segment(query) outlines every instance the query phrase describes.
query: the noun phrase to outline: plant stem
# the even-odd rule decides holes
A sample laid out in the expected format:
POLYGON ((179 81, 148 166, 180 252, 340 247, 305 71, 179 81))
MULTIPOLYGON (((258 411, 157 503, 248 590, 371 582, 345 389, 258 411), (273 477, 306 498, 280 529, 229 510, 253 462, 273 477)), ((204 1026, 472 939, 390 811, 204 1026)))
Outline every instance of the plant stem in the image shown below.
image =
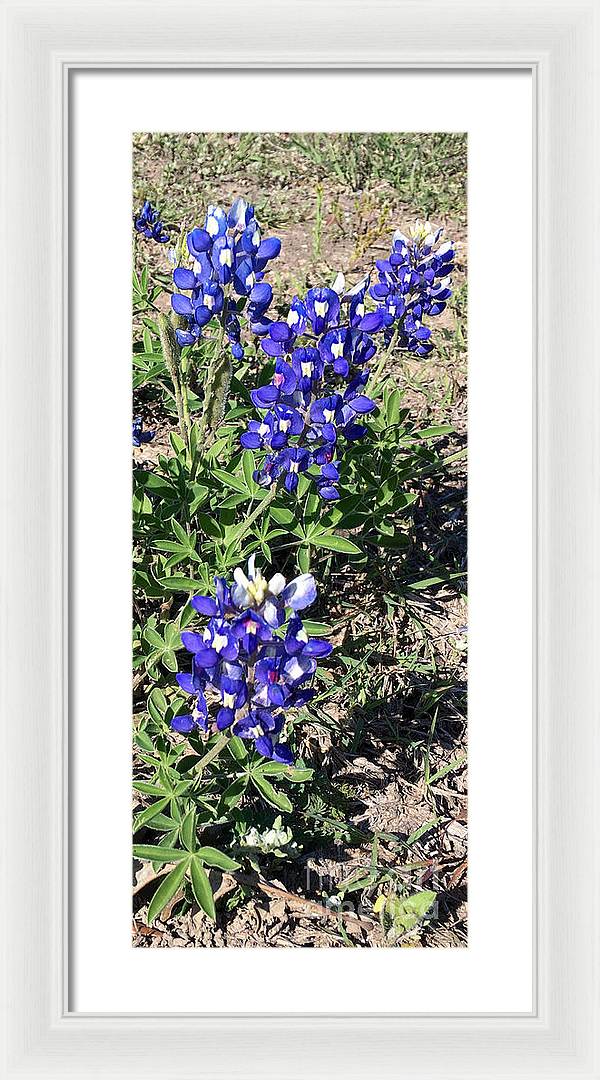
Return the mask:
POLYGON ((163 356, 173 383, 175 399, 181 436, 189 456, 190 451, 189 420, 186 424, 186 411, 184 406, 179 366, 179 358, 180 352, 173 328, 167 316, 161 313, 157 319, 163 356))
POLYGON ((376 384, 381 377, 386 364, 397 341, 398 337, 398 329, 395 329, 389 343, 387 349, 383 352, 378 361, 377 365, 372 374, 373 383, 376 384))
POLYGON ((277 487, 275 482, 266 495, 250 515, 232 531, 231 539, 236 540, 242 539, 247 533, 254 522, 274 499, 277 492, 277 487))
POLYGON ((201 758, 196 767, 197 773, 197 780, 200 779, 203 772, 209 763, 218 756, 229 740, 229 736, 227 732, 223 732, 213 747, 201 758))

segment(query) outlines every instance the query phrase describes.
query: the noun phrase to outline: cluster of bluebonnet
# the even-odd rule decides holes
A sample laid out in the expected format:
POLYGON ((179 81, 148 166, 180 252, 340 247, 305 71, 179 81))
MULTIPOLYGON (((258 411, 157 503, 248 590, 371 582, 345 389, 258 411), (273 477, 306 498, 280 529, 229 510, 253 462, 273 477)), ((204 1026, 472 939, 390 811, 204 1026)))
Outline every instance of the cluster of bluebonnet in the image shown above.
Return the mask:
POLYGON ((203 327, 216 315, 221 318, 234 358, 241 359, 244 354, 239 317, 239 305, 234 296, 248 299, 247 315, 249 319, 258 318, 271 302, 272 290, 263 280, 265 268, 270 261, 278 256, 281 249, 281 241, 274 237, 263 239, 253 208, 242 198, 237 198, 228 213, 218 206, 209 205, 203 227, 193 228, 187 235, 187 247, 193 262, 191 267, 178 266, 173 273, 174 284, 179 291, 172 294, 171 303, 174 311, 186 319, 186 327, 175 330, 180 345, 193 345, 201 335, 203 327))
POLYGON ((150 201, 146 200, 138 215, 134 219, 134 226, 137 231, 142 233, 147 239, 151 239, 160 243, 166 243, 169 239, 169 235, 160 219, 159 211, 153 207, 150 201))
POLYGON ((275 359, 275 369, 270 383, 252 391, 253 404, 265 413, 260 421, 251 421, 240 441, 245 448, 268 451, 254 478, 261 486, 270 487, 282 478, 287 492, 296 491, 300 473, 308 473, 323 500, 339 499, 341 455, 344 444, 364 437, 368 428, 359 420, 375 408, 375 403, 365 392, 369 376, 369 362, 377 352, 376 335, 382 332, 384 343, 389 343, 395 333, 399 347, 422 356, 431 352, 430 329, 423 324, 423 317, 440 314, 451 294, 449 280, 454 254, 452 243, 439 244, 442 230, 433 231, 428 223, 418 221, 408 237, 396 232, 389 258, 377 261, 378 283, 371 285, 370 274, 340 298, 343 288, 311 288, 304 300, 294 297, 286 320, 271 320, 267 314, 268 304, 251 317, 250 327, 265 354, 275 359), (365 310, 367 291, 377 304, 374 310, 365 310))
POLYGON ((132 421, 132 441, 134 446, 139 447, 143 444, 151 441, 155 436, 155 430, 150 430, 144 431, 142 418, 139 416, 132 421))
POLYGON ((275 358, 274 372, 270 382, 251 391, 252 401, 264 414, 260 421, 251 420, 240 441, 246 449, 266 449, 267 453, 254 477, 261 486, 270 487, 282 477, 287 492, 297 490, 300 474, 307 473, 314 480, 319 495, 326 500, 339 499, 340 457, 342 444, 363 438, 368 429, 360 420, 375 408, 375 402, 364 392, 369 376, 368 363, 377 351, 374 335, 386 325, 386 318, 381 311, 365 312, 365 299, 368 282, 367 277, 341 298, 335 288, 311 288, 304 299, 294 297, 286 320, 270 320, 265 312, 251 322, 251 330, 260 337, 260 348, 267 356, 275 358))
POLYGON ((375 261, 379 280, 370 287, 370 293, 386 321, 384 333, 387 340, 396 330, 398 346, 424 357, 432 351, 430 328, 423 323, 424 317, 440 315, 451 295, 450 276, 454 268, 454 248, 451 241, 439 242, 444 231, 418 219, 407 235, 398 230, 392 238, 392 249, 387 259, 375 261))
POLYGON ((192 713, 174 717, 170 726, 179 733, 188 734, 193 731, 226 730, 252 742, 259 753, 265 757, 287 765, 295 761, 290 747, 281 740, 287 711, 308 702, 315 692, 308 686, 317 667, 317 659, 330 653, 333 647, 327 641, 310 639, 297 612, 314 603, 317 593, 314 578, 309 574, 300 575, 288 584, 281 574, 276 574, 267 581, 255 566, 253 555, 248 564, 247 573, 238 567, 234 572, 234 584, 230 587, 222 577, 215 577, 215 597, 195 596, 189 601, 196 611, 209 618, 203 632, 186 631, 181 634, 182 643, 192 655, 192 671, 177 675, 179 687, 195 697, 192 713), (206 693, 208 687, 218 699, 215 717, 211 719, 206 693))

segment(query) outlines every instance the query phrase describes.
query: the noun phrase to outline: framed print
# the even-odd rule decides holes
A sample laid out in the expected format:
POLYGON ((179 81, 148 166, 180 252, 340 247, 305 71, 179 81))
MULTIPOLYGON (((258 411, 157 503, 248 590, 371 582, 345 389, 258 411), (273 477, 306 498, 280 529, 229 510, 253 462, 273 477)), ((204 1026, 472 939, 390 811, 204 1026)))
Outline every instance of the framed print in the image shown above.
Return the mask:
POLYGON ((598 26, 596 4, 439 5, 345 3, 293 2, 286 5, 72 5, 5 3, 4 394, 4 621, 6 1026, 4 1076, 187 1076, 266 1077, 415 1075, 597 1077, 596 610, 597 332, 595 296, 598 26))

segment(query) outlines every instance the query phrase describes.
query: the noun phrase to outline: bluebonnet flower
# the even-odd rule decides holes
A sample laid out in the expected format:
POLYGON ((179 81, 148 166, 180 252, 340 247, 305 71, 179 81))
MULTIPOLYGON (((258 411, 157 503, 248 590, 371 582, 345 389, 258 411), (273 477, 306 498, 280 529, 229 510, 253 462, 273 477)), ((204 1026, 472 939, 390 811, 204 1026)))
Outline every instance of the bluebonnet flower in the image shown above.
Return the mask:
POLYGON ((244 717, 237 721, 233 729, 233 733, 245 739, 252 739, 257 750, 263 756, 281 763, 289 765, 293 764, 294 758, 288 745, 275 741, 281 732, 284 724, 284 713, 275 713, 268 709, 258 708, 250 711, 244 717))
POLYGON ((190 602, 193 608, 208 619, 203 631, 184 631, 181 636, 183 645, 192 655, 192 673, 178 673, 177 680, 179 687, 194 698, 193 710, 188 714, 176 716, 171 723, 173 730, 185 735, 194 731, 229 730, 243 738, 252 740, 257 751, 265 757, 290 765, 294 759, 291 749, 281 738, 286 720, 286 712, 309 701, 314 693, 309 685, 316 670, 317 660, 328 655, 333 647, 326 641, 309 639, 298 613, 315 601, 317 593, 313 575, 303 574, 288 583, 280 573, 267 580, 258 569, 252 556, 246 571, 237 567, 231 587, 223 578, 215 577, 215 596, 196 595, 190 602), (208 689, 218 703, 214 720, 209 713, 208 689))
POLYGON ((311 288, 304 299, 294 297, 286 319, 269 319, 268 312, 271 297, 266 291, 250 320, 250 328, 259 338, 261 350, 276 361, 270 381, 250 391, 254 406, 265 413, 261 421, 251 420, 240 441, 245 448, 267 451, 254 473, 255 482, 268 489, 281 480, 290 493, 298 488, 299 474, 305 473, 325 501, 339 498, 344 446, 366 436, 368 429, 361 419, 377 406, 366 390, 370 362, 377 353, 377 339, 389 344, 395 332, 399 346, 422 356, 431 352, 430 329, 424 322, 425 317, 441 313, 450 294, 449 277, 455 254, 451 243, 439 244, 442 232, 418 221, 409 238, 395 232, 389 259, 377 261, 378 281, 372 285, 370 273, 346 292, 344 276, 339 273, 332 287, 311 288), (369 297, 377 303, 374 309, 366 310, 369 297))
POLYGON ((344 284, 343 275, 338 275, 334 288, 312 288, 303 299, 294 297, 286 320, 269 320, 267 313, 269 297, 251 329, 259 336, 261 349, 276 361, 270 382, 251 390, 251 398, 256 408, 266 412, 261 421, 251 420, 240 440, 244 448, 268 452, 254 474, 255 481, 265 488, 281 480, 289 493, 297 490, 300 475, 304 473, 313 481, 320 496, 327 501, 339 498, 340 467, 326 448, 337 444, 339 434, 352 441, 363 436, 367 429, 356 421, 356 415, 374 410, 376 404, 363 392, 368 376, 367 363, 377 353, 375 339, 364 329, 365 323, 372 326, 374 333, 386 325, 386 319, 377 312, 365 313, 364 308, 368 277, 339 300, 344 284), (341 321, 343 305, 348 305, 348 320, 341 321), (366 323, 368 315, 376 318, 366 323))
POLYGON ((377 261, 378 281, 370 287, 370 294, 378 303, 378 310, 386 321, 386 338, 390 338, 393 330, 397 330, 399 346, 421 356, 427 356, 432 351, 431 330, 423 321, 424 317, 440 315, 451 295, 451 274, 454 268, 454 247, 450 241, 440 242, 443 230, 434 228, 430 223, 418 220, 407 236, 399 231, 393 234, 391 251, 387 259, 377 261))
POLYGON ((181 266, 174 271, 173 278, 176 289, 171 298, 172 309, 186 320, 186 325, 175 330, 179 345, 193 345, 201 335, 204 326, 216 315, 221 317, 234 359, 241 359, 244 354, 241 341, 240 304, 235 299, 236 295, 247 302, 247 315, 250 323, 259 326, 263 314, 271 302, 272 290, 262 279, 268 263, 280 253, 281 243, 276 237, 263 239, 252 207, 243 198, 237 198, 228 213, 218 206, 209 205, 203 227, 195 227, 187 234, 187 247, 193 261, 191 267, 181 266))
POLYGON ((309 290, 306 299, 306 311, 315 335, 320 335, 330 326, 336 325, 340 312, 340 301, 336 292, 332 289, 319 287, 309 290))
POLYGON ((144 443, 149 443, 156 435, 155 430, 143 431, 143 423, 142 418, 138 416, 132 421, 132 442, 134 446, 139 447, 144 443))
POLYGON ((146 200, 142 208, 134 219, 134 226, 136 231, 140 232, 148 239, 154 240, 160 243, 166 243, 170 239, 168 231, 166 231, 160 219, 158 210, 153 207, 150 201, 146 200))

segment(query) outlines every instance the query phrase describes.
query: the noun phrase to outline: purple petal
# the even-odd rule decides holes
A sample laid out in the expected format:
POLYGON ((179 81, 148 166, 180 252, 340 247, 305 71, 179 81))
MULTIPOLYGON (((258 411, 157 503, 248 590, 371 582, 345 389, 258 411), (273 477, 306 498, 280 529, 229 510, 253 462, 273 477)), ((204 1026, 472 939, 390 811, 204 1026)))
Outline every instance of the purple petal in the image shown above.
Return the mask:
POLYGON ((259 449, 262 445, 262 438, 255 432, 245 432, 240 437, 240 442, 243 447, 250 449, 259 449))
POLYGON ((195 228, 188 234, 187 243, 190 254, 195 257, 199 254, 208 250, 212 242, 210 235, 206 230, 199 228, 195 228))
POLYGON ((181 634, 181 639, 182 643, 187 650, 193 653, 197 653, 202 649, 204 649, 205 645, 202 635, 194 632, 186 631, 181 634))
POLYGON ((364 395, 357 395, 357 396, 348 401, 348 403, 354 412, 362 414, 370 412, 376 408, 375 401, 364 395))
POLYGON ((257 258, 269 260, 278 256, 281 249, 281 241, 275 237, 264 239, 260 245, 257 252, 257 258))
POLYGON ((195 726, 194 721, 191 715, 181 715, 173 717, 171 721, 171 729, 183 734, 187 734, 191 732, 195 726))
POLYGON ((333 646, 329 642, 318 640, 312 640, 304 647, 304 654, 314 657, 324 657, 328 655, 332 652, 333 646))
POLYGON ((251 398, 254 404, 260 408, 266 407, 270 404, 276 401, 279 397, 279 389, 275 386, 270 384, 251 391, 251 398))
POLYGON ((171 305, 173 309, 177 314, 186 315, 193 315, 193 307, 190 298, 174 292, 171 297, 171 305))
POLYGON ((276 761, 288 765, 292 765, 294 762, 294 757, 290 747, 283 743, 278 743, 273 748, 272 758, 276 761))
POLYGON ((190 269, 179 267, 174 270, 173 279, 177 288, 185 290, 192 290, 195 286, 195 274, 190 269))
POLYGON ((181 689, 190 694, 197 692, 195 690, 193 676, 187 673, 178 673, 176 676, 176 680, 181 689))
POLYGON ((255 741, 255 746, 259 753, 268 758, 271 758, 273 753, 273 745, 271 739, 267 736, 259 736, 255 741))
POLYGON ((218 614, 218 607, 214 599, 208 596, 199 595, 193 597, 190 601, 191 606, 200 613, 211 616, 218 614))

